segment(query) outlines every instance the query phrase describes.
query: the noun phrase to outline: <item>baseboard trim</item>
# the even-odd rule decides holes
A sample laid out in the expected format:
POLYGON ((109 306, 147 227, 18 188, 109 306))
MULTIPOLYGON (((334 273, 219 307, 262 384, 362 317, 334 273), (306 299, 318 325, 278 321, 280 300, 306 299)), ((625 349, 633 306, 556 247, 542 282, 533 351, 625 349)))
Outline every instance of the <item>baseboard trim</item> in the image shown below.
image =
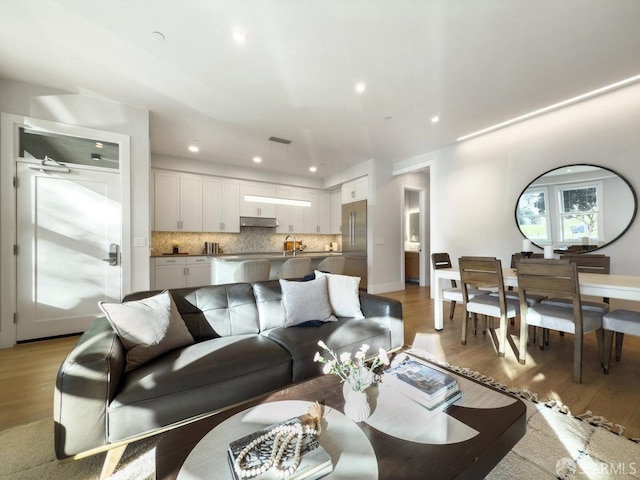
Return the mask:
POLYGON ((368 293, 373 294, 380 294, 384 293, 389 292, 401 291, 405 289, 405 282, 396 282, 394 283, 381 284, 375 285, 369 284, 367 289, 368 293))

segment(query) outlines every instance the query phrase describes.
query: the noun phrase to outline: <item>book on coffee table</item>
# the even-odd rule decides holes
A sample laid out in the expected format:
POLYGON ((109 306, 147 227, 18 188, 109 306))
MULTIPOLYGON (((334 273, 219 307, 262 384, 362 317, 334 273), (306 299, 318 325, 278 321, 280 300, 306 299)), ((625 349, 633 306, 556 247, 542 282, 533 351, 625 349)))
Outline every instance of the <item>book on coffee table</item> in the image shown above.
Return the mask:
POLYGON ((438 411, 445 408, 459 399, 462 395, 457 382, 452 376, 411 359, 407 359, 400 364, 385 371, 382 381, 394 389, 425 407, 429 412, 438 411))
MULTIPOLYGON (((314 435, 304 434, 302 442, 300 465, 286 478, 290 480, 315 480, 330 473, 333 469, 331 458, 322 446, 318 442, 314 435)), ((279 423, 271 425, 243 437, 230 443, 228 450, 228 459, 233 477, 237 480, 244 480, 235 469, 235 460, 245 447, 255 439, 262 436, 278 426, 287 425, 293 425, 301 422, 297 416, 279 423)), ((252 449, 246 456, 243 462, 243 469, 258 468, 271 457, 273 446, 273 438, 269 438, 252 449)), ((282 456, 281 467, 286 468, 293 463, 295 455, 295 442, 291 442, 282 456)), ((252 478, 258 480, 282 480, 282 476, 273 467, 268 470, 252 478)))

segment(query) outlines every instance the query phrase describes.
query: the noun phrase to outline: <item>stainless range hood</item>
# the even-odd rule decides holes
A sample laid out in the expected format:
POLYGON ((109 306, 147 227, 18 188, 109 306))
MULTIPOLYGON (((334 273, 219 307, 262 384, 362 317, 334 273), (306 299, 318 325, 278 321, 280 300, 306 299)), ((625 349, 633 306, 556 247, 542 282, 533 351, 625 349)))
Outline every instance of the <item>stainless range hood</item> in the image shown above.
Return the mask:
POLYGON ((254 227, 275 228, 279 226, 279 224, 276 218, 256 217, 240 217, 240 227, 254 227))

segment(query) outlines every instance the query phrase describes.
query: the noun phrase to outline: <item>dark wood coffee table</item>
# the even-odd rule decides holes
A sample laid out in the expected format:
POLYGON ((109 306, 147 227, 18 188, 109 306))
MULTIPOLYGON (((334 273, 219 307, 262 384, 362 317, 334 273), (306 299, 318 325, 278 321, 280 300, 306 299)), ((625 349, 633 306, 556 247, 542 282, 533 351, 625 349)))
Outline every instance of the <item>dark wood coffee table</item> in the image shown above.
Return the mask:
MULTIPOLYGON (((457 378, 465 396, 462 400, 451 406, 442 415, 449 415, 455 423, 475 432, 473 437, 452 443, 436 444, 410 440, 377 428, 366 422, 357 424, 371 444, 377 458, 378 479, 422 479, 427 478, 448 479, 452 478, 467 479, 484 478, 524 435, 526 428, 526 406, 520 399, 491 387, 443 369, 457 378)), ((318 401, 341 412, 344 405, 342 386, 335 375, 325 375, 282 390, 259 399, 248 402, 212 416, 164 433, 156 448, 156 478, 160 480, 177 478, 181 468, 190 453, 207 433, 231 417, 256 405, 287 400, 297 400, 318 401)), ((397 417, 402 423, 390 429, 411 431, 419 421, 423 429, 429 430, 434 419, 418 419, 412 423, 402 416, 408 408, 410 400, 401 397, 397 402, 397 417)), ((211 478, 219 478, 211 471, 211 478)))

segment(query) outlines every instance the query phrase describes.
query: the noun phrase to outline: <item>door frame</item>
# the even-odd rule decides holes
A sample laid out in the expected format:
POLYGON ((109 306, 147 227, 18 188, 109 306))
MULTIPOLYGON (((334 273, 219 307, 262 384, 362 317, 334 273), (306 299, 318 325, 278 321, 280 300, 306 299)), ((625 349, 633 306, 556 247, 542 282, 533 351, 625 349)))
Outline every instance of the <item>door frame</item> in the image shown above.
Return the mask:
POLYGON ((414 191, 419 193, 419 223, 420 221, 419 241, 420 245, 419 250, 419 273, 420 271, 419 286, 428 286, 427 279, 428 270, 426 260, 429 256, 428 254, 429 242, 426 236, 428 222, 427 188, 425 187, 403 184, 401 204, 401 236, 401 276, 403 284, 405 283, 404 243, 404 234, 406 230, 405 199, 405 193, 408 191, 414 191))
POLYGON ((14 246, 17 240, 16 221, 16 191, 14 187, 14 178, 16 178, 16 164, 18 140, 18 128, 22 126, 43 131, 119 144, 119 167, 121 194, 121 293, 130 290, 132 272, 131 229, 130 140, 128 135, 12 114, 1 112, 0 117, 0 201, 3 207, 0 211, 0 348, 11 347, 17 343, 17 329, 13 319, 17 308, 17 284, 16 258, 14 254, 14 246))

